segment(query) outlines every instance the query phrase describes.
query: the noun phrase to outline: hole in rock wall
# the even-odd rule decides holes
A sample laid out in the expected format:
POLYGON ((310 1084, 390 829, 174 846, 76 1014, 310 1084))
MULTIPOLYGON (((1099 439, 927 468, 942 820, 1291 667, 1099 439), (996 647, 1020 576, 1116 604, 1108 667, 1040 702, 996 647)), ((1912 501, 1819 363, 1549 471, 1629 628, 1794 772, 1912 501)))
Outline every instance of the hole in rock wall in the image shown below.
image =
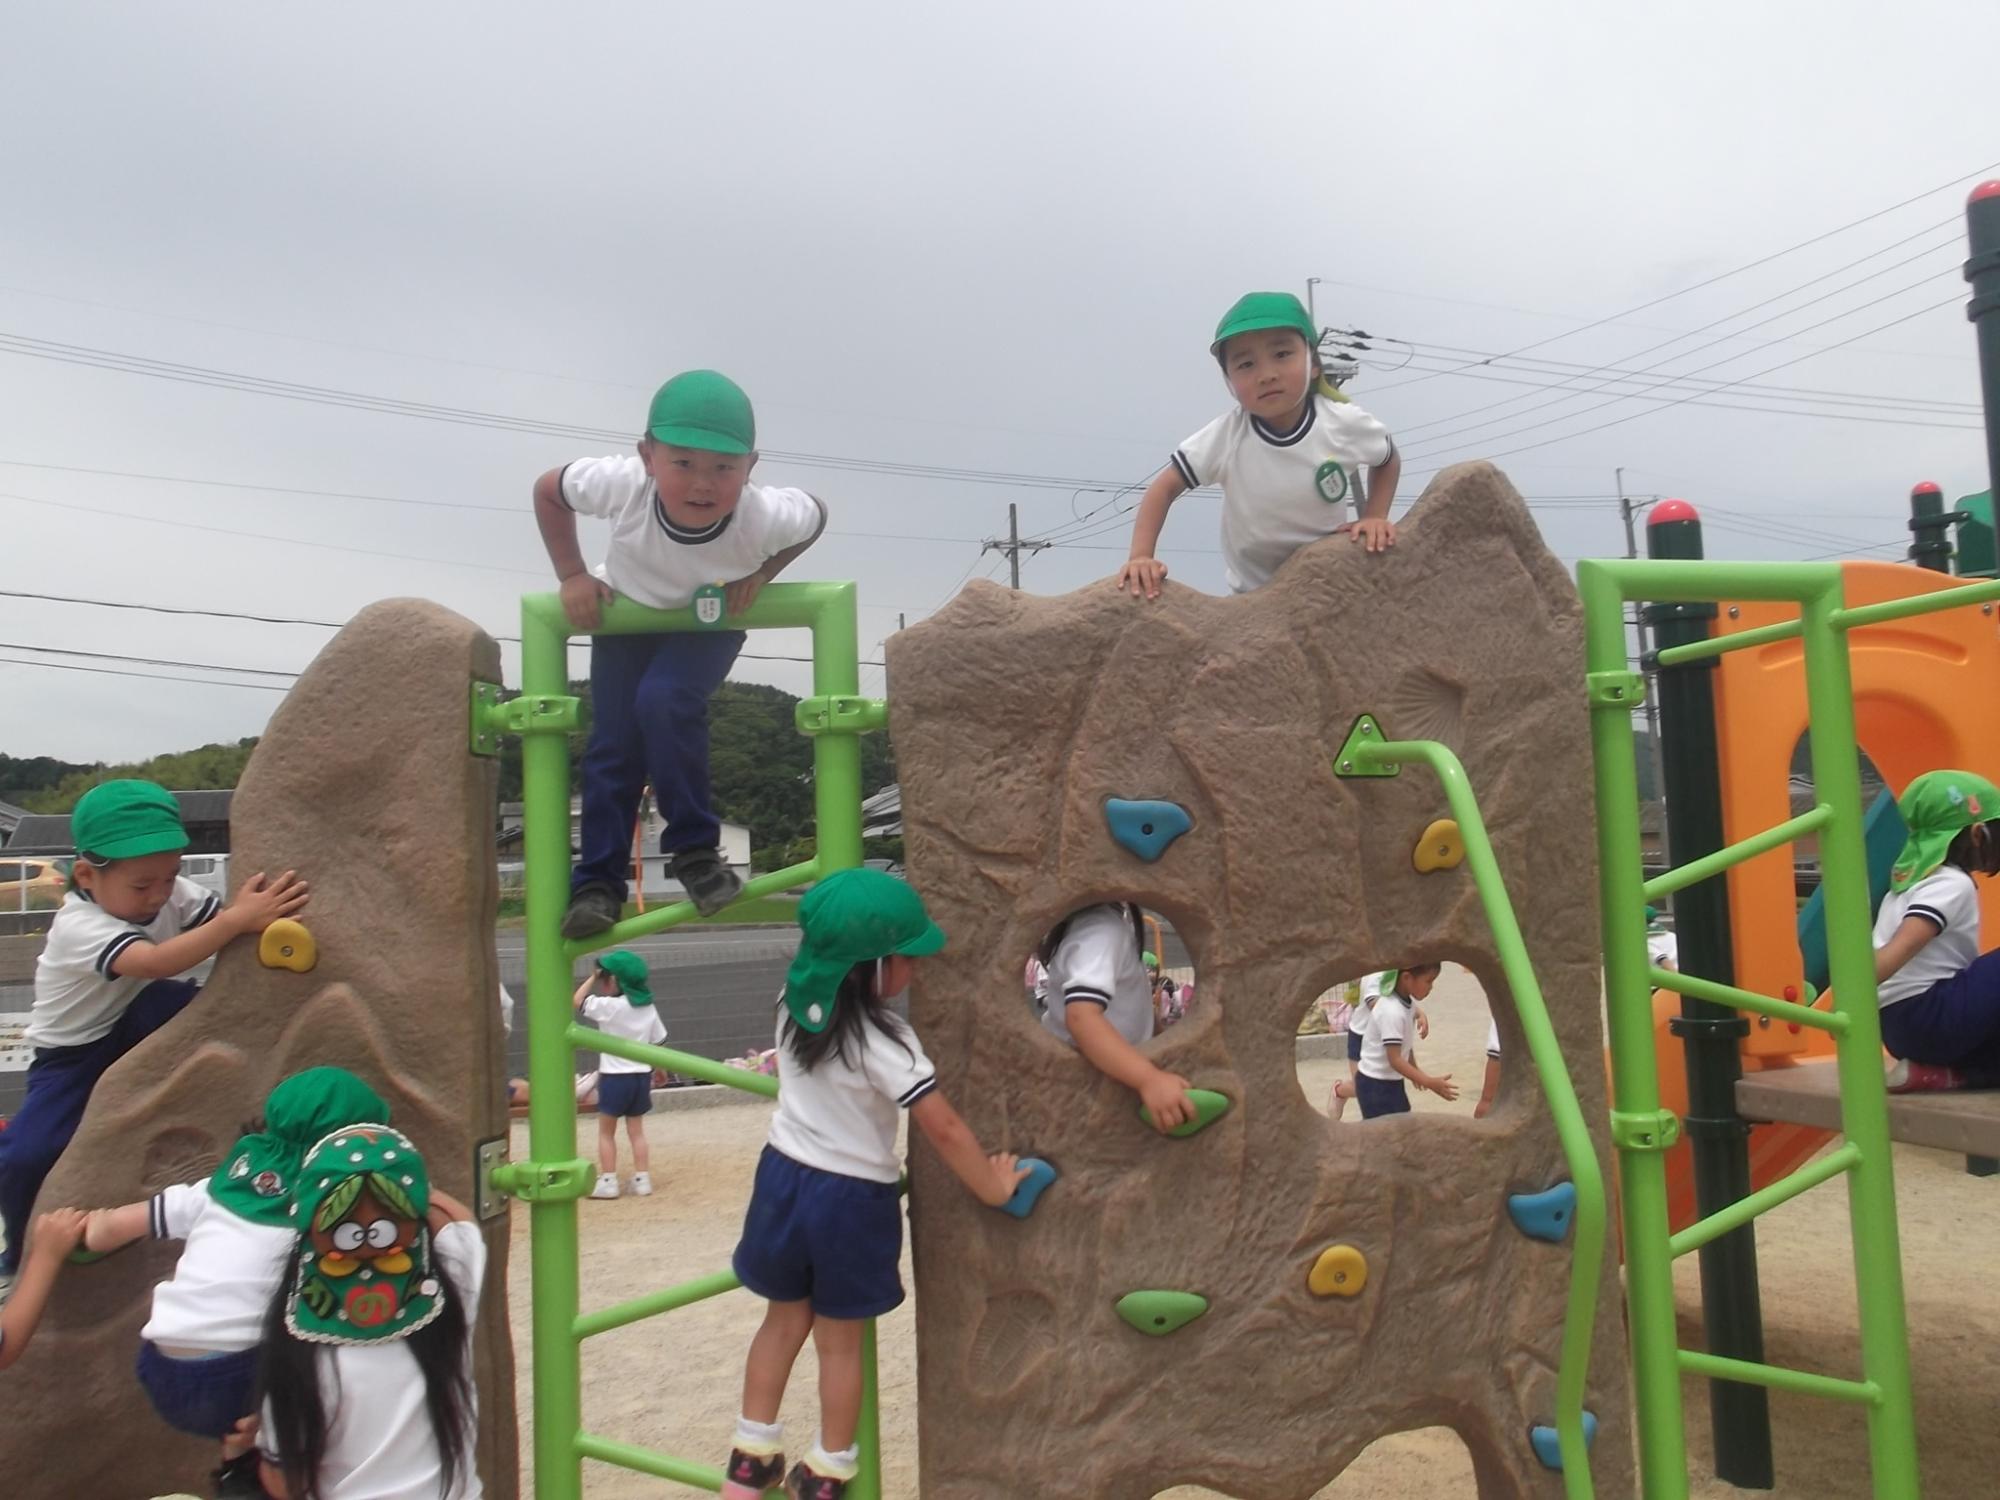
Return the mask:
POLYGON ((1190 952, 1170 923, 1131 902, 1113 902, 1076 908, 1060 920, 1027 957, 1021 975, 1028 1005, 1036 1021, 1065 1043, 1075 1045, 1069 1022, 1073 1005, 1102 1016, 1122 1040, 1139 1047, 1185 1020, 1195 999, 1195 972, 1190 952))
MULTIPOLYGON (((1335 1480, 1312 1493, 1311 1500, 1474 1500, 1478 1493, 1471 1453, 1461 1437, 1452 1428, 1436 1426, 1383 1436, 1366 1447, 1335 1480)), ((1184 1484, 1159 1492, 1152 1500, 1244 1500, 1230 1492, 1184 1484)), ((1337 1407, 1330 1419, 1337 1420, 1337 1407)))
POLYGON ((1331 985, 1307 1005, 1301 1035, 1329 1032, 1331 1042, 1301 1047, 1297 1073, 1300 1088, 1314 1108, 1345 1126, 1364 1120, 1361 1095, 1368 1094, 1371 1106, 1392 1103, 1399 1090, 1414 1112, 1437 1110, 1484 1115, 1497 1102, 1499 1081, 1498 1030, 1483 987, 1474 972, 1457 964, 1443 964, 1433 975, 1385 969, 1331 985), (1392 1037, 1406 1064, 1457 1094, 1451 1100, 1407 1077, 1393 1066, 1389 1049, 1392 1037), (1364 1059, 1371 1082, 1362 1082, 1364 1059))

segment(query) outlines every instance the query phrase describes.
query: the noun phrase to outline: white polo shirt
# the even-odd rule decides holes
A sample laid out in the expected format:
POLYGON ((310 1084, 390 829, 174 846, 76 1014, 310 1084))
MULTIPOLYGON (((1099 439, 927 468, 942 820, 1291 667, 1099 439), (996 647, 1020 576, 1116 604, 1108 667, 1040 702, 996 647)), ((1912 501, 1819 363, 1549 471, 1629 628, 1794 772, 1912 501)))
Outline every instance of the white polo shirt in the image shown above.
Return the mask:
POLYGON ((138 992, 154 981, 138 976, 117 976, 111 967, 119 955, 136 943, 158 944, 208 922, 222 909, 222 899, 184 876, 177 878, 168 900, 151 922, 141 925, 112 916, 81 891, 70 891, 54 918, 36 968, 34 1000, 25 1036, 31 1047, 72 1047, 94 1042, 110 1032, 138 992))
POLYGON ((1379 1081, 1394 1081, 1403 1077, 1388 1061, 1387 1047, 1392 1044, 1402 1047, 1407 1062, 1410 1039, 1414 1033, 1413 1002, 1391 991, 1380 996, 1371 1008, 1362 1035, 1362 1051, 1358 1066, 1360 1074, 1379 1081))
POLYGON ((1048 965, 1048 1006, 1042 1017, 1045 1028, 1069 1045, 1076 1045, 1065 1018, 1069 1004, 1090 1004, 1102 1009, 1115 1032, 1135 1046, 1152 1039, 1156 1023, 1150 980, 1138 950, 1132 922, 1125 906, 1107 903, 1076 912, 1048 965))
MULTIPOLYGON (((635 1007, 624 995, 593 995, 587 997, 580 1009, 583 1016, 609 1035, 644 1044, 663 1045, 667 1039, 667 1031, 653 1003, 635 1007)), ((600 1053, 599 1070, 606 1075, 649 1073, 652 1065, 622 1058, 609 1053, 600 1053)))
POLYGON ((151 1315, 140 1336, 171 1354, 187 1351, 221 1354, 256 1348, 262 1341, 264 1320, 298 1237, 294 1229, 253 1224, 216 1203, 206 1181, 168 1186, 149 1202, 149 1237, 186 1241, 171 1277, 154 1288, 151 1315))
POLYGON ((1226 577, 1232 592, 1244 593, 1268 584, 1280 565, 1302 546, 1331 534, 1350 520, 1362 468, 1384 465, 1395 449, 1385 425, 1358 406, 1313 394, 1296 429, 1282 434, 1238 406, 1185 441, 1171 459, 1189 489, 1212 483, 1222 487, 1221 543, 1226 577))
POLYGON ((1489 1030, 1486 1045, 1486 1054, 1489 1058, 1497 1059, 1501 1056, 1500 1040, 1497 1025, 1497 1020, 1489 1021, 1489 1030))
POLYGON ((1874 947, 1883 948, 1907 916, 1919 916, 1939 929, 1896 973, 1879 982, 1879 1003, 1883 1007, 1921 995, 1941 980, 1953 977, 1979 957, 1980 904, 1973 876, 1956 866, 1946 863, 1904 891, 1887 893, 1879 909, 1873 932, 1874 947))
MULTIPOLYGON (((484 1491, 476 1468, 477 1392, 473 1387, 463 1463, 450 1493, 440 1495, 439 1453, 427 1406, 425 1381, 405 1338, 362 1345, 317 1347, 319 1384, 328 1422, 325 1451, 317 1477, 320 1500, 480 1500, 484 1491)), ((434 1233, 436 1255, 463 1300, 466 1319, 468 1371, 487 1254, 484 1240, 476 1224, 457 1220, 434 1233)), ((275 1428, 267 1401, 259 1440, 265 1456, 278 1463, 275 1428)))
POLYGON ((586 458, 571 463, 562 471, 559 494, 574 512, 610 521, 611 537, 605 561, 592 571, 619 594, 656 609, 676 609, 689 605, 697 588, 744 579, 775 554, 814 538, 826 514, 819 501, 803 490, 745 484, 735 511, 710 527, 688 531, 671 522, 658 502, 656 488, 643 460, 636 453, 620 457, 586 458))
POLYGON ((778 1102, 767 1136, 770 1145, 795 1162, 840 1175, 893 1184, 901 1177, 901 1162, 895 1146, 900 1113, 937 1088, 935 1070, 910 1027, 891 1015, 889 1033, 870 1024, 861 1027, 858 1055, 851 1040, 847 1059, 830 1056, 808 1072, 798 1064, 785 1040, 786 1013, 781 1005, 777 1028, 778 1102))

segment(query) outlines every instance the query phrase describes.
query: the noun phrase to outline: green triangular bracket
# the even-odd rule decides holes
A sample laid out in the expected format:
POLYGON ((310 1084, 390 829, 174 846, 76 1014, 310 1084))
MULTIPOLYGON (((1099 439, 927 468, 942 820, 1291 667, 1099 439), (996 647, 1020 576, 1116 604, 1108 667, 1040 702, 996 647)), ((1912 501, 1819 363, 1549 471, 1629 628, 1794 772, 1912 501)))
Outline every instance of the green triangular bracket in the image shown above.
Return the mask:
POLYGON ((1379 766, 1367 765, 1358 752, 1365 747, 1386 742, 1388 737, 1374 717, 1364 713, 1359 716, 1334 760, 1335 775, 1341 778, 1394 777, 1400 773, 1401 765, 1393 764, 1379 766))

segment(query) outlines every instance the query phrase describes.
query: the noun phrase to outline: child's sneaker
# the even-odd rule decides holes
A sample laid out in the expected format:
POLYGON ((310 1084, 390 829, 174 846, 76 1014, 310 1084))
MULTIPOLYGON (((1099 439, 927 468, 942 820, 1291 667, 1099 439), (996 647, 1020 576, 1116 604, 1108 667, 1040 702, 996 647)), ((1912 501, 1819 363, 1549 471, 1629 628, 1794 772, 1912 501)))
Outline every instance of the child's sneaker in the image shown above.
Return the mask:
POLYGON ((650 1196, 653 1190, 649 1172, 635 1172, 631 1180, 630 1191, 634 1196, 650 1196))
POLYGON ((1965 1087, 1965 1079, 1957 1070, 1941 1065, 1930 1065, 1899 1059, 1888 1069, 1885 1082, 1889 1093, 1897 1094, 1956 1090, 1965 1087))
POLYGON ((844 1500, 849 1481, 816 1474, 804 1460, 794 1466, 786 1480, 785 1493, 792 1500, 844 1500))
POLYGON ((744 885, 741 879, 722 859, 719 850, 712 847, 678 851, 669 863, 669 875, 681 883, 700 915, 713 916, 725 908, 739 896, 744 885))
POLYGON ((732 1450, 720 1493, 724 1500, 758 1500, 781 1482, 785 1468, 785 1458, 782 1452, 765 1455, 751 1454, 739 1448, 732 1450))
POLYGON ((561 936, 570 940, 578 940, 594 936, 614 926, 622 917, 623 907, 614 890, 607 886, 591 883, 573 893, 561 924, 561 936))
POLYGON ((592 1191, 589 1196, 593 1199, 605 1200, 618 1198, 620 1194, 620 1184, 616 1172, 606 1172, 599 1175, 592 1191))

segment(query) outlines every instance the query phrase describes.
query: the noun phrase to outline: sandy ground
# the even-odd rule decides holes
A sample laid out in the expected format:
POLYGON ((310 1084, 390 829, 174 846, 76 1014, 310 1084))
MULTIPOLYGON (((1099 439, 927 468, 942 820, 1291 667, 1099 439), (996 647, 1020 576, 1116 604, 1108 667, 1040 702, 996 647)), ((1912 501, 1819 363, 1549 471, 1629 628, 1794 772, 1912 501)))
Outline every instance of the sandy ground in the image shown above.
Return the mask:
MULTIPOLYGON (((2000 1424, 1993 1419, 2000 1388, 2000 1294, 1992 1285, 1993 1247, 2000 1239, 2000 1179, 1969 1178, 1959 1157, 1899 1147, 1896 1163, 1925 1494, 1938 1500, 2000 1493, 2000 1424)), ((727 1267, 770 1107, 755 1101, 741 1106, 652 1115, 647 1123, 659 1191, 651 1198, 581 1203, 583 1305, 594 1308, 727 1267)), ((762 1306, 740 1291, 602 1336, 586 1344, 584 1410, 588 1431, 703 1461, 721 1463, 737 1411, 742 1359, 762 1306)), ((1830 1183, 1758 1220, 1768 1355, 1775 1362, 1847 1377, 1860 1371, 1845 1193, 1830 1183)), ((1870 1495, 1865 1425, 1860 1411, 1773 1392, 1777 1488, 1747 1492, 1708 1477, 1707 1395, 1704 1383, 1690 1380, 1685 1390, 1690 1466, 1697 1500, 1764 1494, 1798 1500, 1870 1495)), ((1475 1495, 1468 1456, 1454 1433, 1430 1429, 1381 1439, 1319 1494, 1319 1500, 1453 1500, 1475 1495)), ((1419 1051, 1426 1068, 1451 1072, 1467 1089, 1456 1105, 1419 1095, 1415 1108, 1470 1111, 1483 1069, 1487 1009, 1476 984, 1453 968, 1430 1003, 1434 1035, 1419 1051)), ((879 1323, 886 1495, 916 1495, 916 1412, 913 1318, 908 1304, 879 1323)), ((528 1343, 527 1214, 515 1211, 511 1300, 520 1363, 523 1454, 532 1426, 528 1343)), ((694 1492, 593 1463, 585 1468, 585 1492, 595 1500, 694 1492)), ((784 1414, 797 1448, 809 1441, 817 1418, 810 1349, 794 1375, 784 1414)), ((1683 1344, 1701 1344, 1693 1256, 1678 1267, 1683 1344)), ((1310 1061, 1299 1065, 1300 1086, 1318 1108, 1344 1062, 1310 1061)), ((579 1154, 595 1155, 595 1121, 579 1120, 579 1154)), ((1163 1493, 1174 1500, 1193 1500, 1212 1491, 1183 1486, 1163 1493)), ((525 1127, 515 1125, 514 1156, 525 1155, 525 1127)), ((1328 1420, 1338 1420, 1339 1391, 1328 1391, 1328 1420)))

